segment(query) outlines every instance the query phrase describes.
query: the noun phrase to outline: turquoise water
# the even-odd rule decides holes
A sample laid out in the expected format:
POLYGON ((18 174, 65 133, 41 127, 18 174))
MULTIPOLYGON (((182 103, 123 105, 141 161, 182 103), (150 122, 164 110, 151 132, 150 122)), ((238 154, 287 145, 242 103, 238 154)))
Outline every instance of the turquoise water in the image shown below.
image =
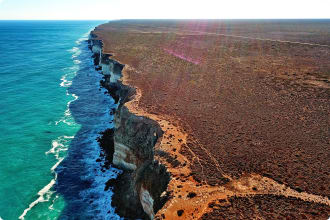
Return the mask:
POLYGON ((104 117, 110 117, 106 113, 114 101, 98 89, 101 77, 93 68, 87 46, 86 38, 90 30, 99 24, 105 23, 100 21, 0 21, 0 119, 0 219, 51 219, 77 219, 77 216, 94 216, 94 219, 105 219, 101 215, 103 209, 113 213, 113 209, 108 207, 110 192, 102 193, 96 183, 104 181, 111 175, 115 176, 116 169, 99 175, 94 159, 101 154, 94 141, 101 129, 111 125, 102 125, 104 117), (82 159, 73 157, 85 145, 90 155, 86 154, 82 159), (89 187, 77 187, 81 180, 88 181, 89 187), (90 196, 100 201, 93 203, 87 201, 90 196), (93 106, 80 111, 88 103, 92 104, 95 100, 93 106), (92 204, 93 208, 87 209, 85 204, 92 204), (85 207, 84 210, 73 209, 78 206, 85 207), (69 176, 77 176, 74 181, 69 176), (96 115, 95 111, 104 112, 96 115), (93 169, 97 173, 89 173, 93 169), (83 213, 88 211, 88 215, 83 213))

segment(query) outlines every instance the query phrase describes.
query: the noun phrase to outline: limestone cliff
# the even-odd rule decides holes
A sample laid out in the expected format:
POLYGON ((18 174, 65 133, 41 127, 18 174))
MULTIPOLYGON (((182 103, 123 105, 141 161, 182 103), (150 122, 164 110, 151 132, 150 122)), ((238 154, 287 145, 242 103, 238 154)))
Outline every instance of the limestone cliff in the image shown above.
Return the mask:
POLYGON ((110 93, 118 104, 118 107, 115 112, 115 128, 113 132, 104 132, 102 137, 99 142, 107 154, 107 157, 113 165, 123 170, 123 173, 115 180, 109 182, 108 186, 113 187, 114 193, 112 203, 116 208, 117 213, 122 217, 136 219, 136 218, 153 219, 155 214, 163 205, 166 201, 167 195, 166 190, 170 177, 164 166, 154 159, 154 147, 159 139, 164 134, 158 123, 148 118, 135 115, 129 111, 125 104, 126 102, 130 101, 135 94, 135 89, 122 84, 121 80, 124 65, 112 59, 110 54, 104 54, 102 50, 103 45, 96 35, 91 33, 89 41, 90 48, 93 53, 94 63, 97 69, 102 71, 104 79, 101 83, 110 93))

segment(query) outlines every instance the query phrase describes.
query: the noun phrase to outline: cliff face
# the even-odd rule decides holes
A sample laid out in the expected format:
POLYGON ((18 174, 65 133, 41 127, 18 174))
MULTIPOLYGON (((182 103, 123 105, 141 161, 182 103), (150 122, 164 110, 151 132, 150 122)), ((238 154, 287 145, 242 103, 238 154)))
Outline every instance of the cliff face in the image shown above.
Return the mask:
MULTIPOLYGON (((325 143, 327 120, 328 92, 323 83, 330 81, 322 75, 330 68, 327 58, 330 51, 323 47, 261 39, 242 38, 241 34, 252 34, 251 30, 264 22, 258 22, 254 24, 217 21, 150 21, 125 20, 101 25, 92 32, 98 35, 93 40, 103 40, 102 50, 94 55, 97 68, 104 69, 105 79, 102 83, 110 92, 120 105, 116 113, 116 130, 113 139, 109 137, 104 146, 115 159, 109 159, 126 171, 108 186, 114 186, 115 195, 113 201, 122 216, 136 218, 153 217, 161 219, 181 219, 262 218, 269 219, 286 218, 328 218, 330 203, 326 178, 328 174, 325 143), (167 189, 171 194, 165 205, 157 211, 166 197, 164 190, 166 172, 151 158, 152 154, 166 167, 171 176, 167 189), (122 71, 124 76, 119 80, 110 80, 114 74, 114 67, 121 68, 114 60, 127 64, 122 71), (148 122, 147 118, 157 122, 164 133, 153 140, 153 131, 158 131, 158 125, 148 122), (122 137, 141 138, 146 141, 132 143, 122 137), (147 149, 156 142, 154 152, 147 149), (146 150, 141 152, 140 145, 146 150), (135 90, 124 85, 137 88, 135 90)), ((267 21, 267 32, 278 29, 278 25, 271 27, 267 21)), ((293 32, 287 32, 283 35, 292 36, 293 32)), ((95 41, 95 46, 102 43, 95 41)))
POLYGON ((122 84, 120 80, 124 66, 118 62, 110 58, 111 54, 103 54, 102 50, 103 44, 92 32, 89 41, 90 48, 93 53, 94 63, 97 69, 102 71, 105 79, 101 83, 110 93, 118 104, 118 107, 115 112, 115 128, 113 132, 104 132, 103 136, 100 141, 101 145, 105 150, 113 165, 123 170, 123 173, 115 180, 109 182, 109 186, 113 187, 114 193, 112 204, 120 216, 128 218, 134 218, 153 219, 155 214, 164 204, 168 195, 165 192, 170 179, 170 176, 165 167, 154 159, 154 147, 163 134, 163 132, 158 123, 145 117, 138 116, 130 112, 125 105, 126 102, 130 101, 135 94, 135 89, 122 84))

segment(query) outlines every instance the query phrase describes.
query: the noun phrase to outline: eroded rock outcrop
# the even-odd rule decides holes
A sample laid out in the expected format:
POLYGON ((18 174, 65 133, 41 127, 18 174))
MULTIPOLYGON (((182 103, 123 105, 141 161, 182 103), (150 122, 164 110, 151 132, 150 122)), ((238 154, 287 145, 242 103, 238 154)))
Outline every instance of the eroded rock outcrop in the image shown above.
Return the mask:
POLYGON ((113 187, 114 194, 111 205, 115 206, 118 214, 126 218, 132 218, 153 219, 155 214, 166 202, 168 195, 165 191, 170 180, 170 176, 165 167, 154 159, 154 147, 163 134, 163 132, 158 123, 148 118, 139 116, 132 114, 125 105, 126 102, 130 101, 135 94, 135 89, 122 84, 120 80, 124 65, 110 58, 111 54, 103 54, 102 50, 103 44, 95 34, 91 33, 89 41, 90 48, 93 53, 94 63, 97 69, 102 71, 105 80, 100 83, 106 88, 118 104, 118 107, 115 112, 115 128, 113 132, 104 132, 100 142, 106 153, 111 155, 107 155, 107 157, 113 165, 123 170, 123 173, 115 180, 109 181, 108 187, 113 187))

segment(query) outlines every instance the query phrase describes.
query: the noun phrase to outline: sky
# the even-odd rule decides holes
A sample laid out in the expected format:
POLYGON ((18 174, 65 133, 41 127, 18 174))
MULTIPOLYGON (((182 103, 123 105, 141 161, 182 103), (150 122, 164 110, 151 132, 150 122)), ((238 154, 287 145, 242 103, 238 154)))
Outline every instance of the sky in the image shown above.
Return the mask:
POLYGON ((330 0, 198 0, 102 0, 0 0, 0 20, 98 20, 125 19, 148 19, 155 18, 164 19, 169 18, 188 19, 240 19, 245 18, 249 19, 262 18, 330 18, 330 0))

